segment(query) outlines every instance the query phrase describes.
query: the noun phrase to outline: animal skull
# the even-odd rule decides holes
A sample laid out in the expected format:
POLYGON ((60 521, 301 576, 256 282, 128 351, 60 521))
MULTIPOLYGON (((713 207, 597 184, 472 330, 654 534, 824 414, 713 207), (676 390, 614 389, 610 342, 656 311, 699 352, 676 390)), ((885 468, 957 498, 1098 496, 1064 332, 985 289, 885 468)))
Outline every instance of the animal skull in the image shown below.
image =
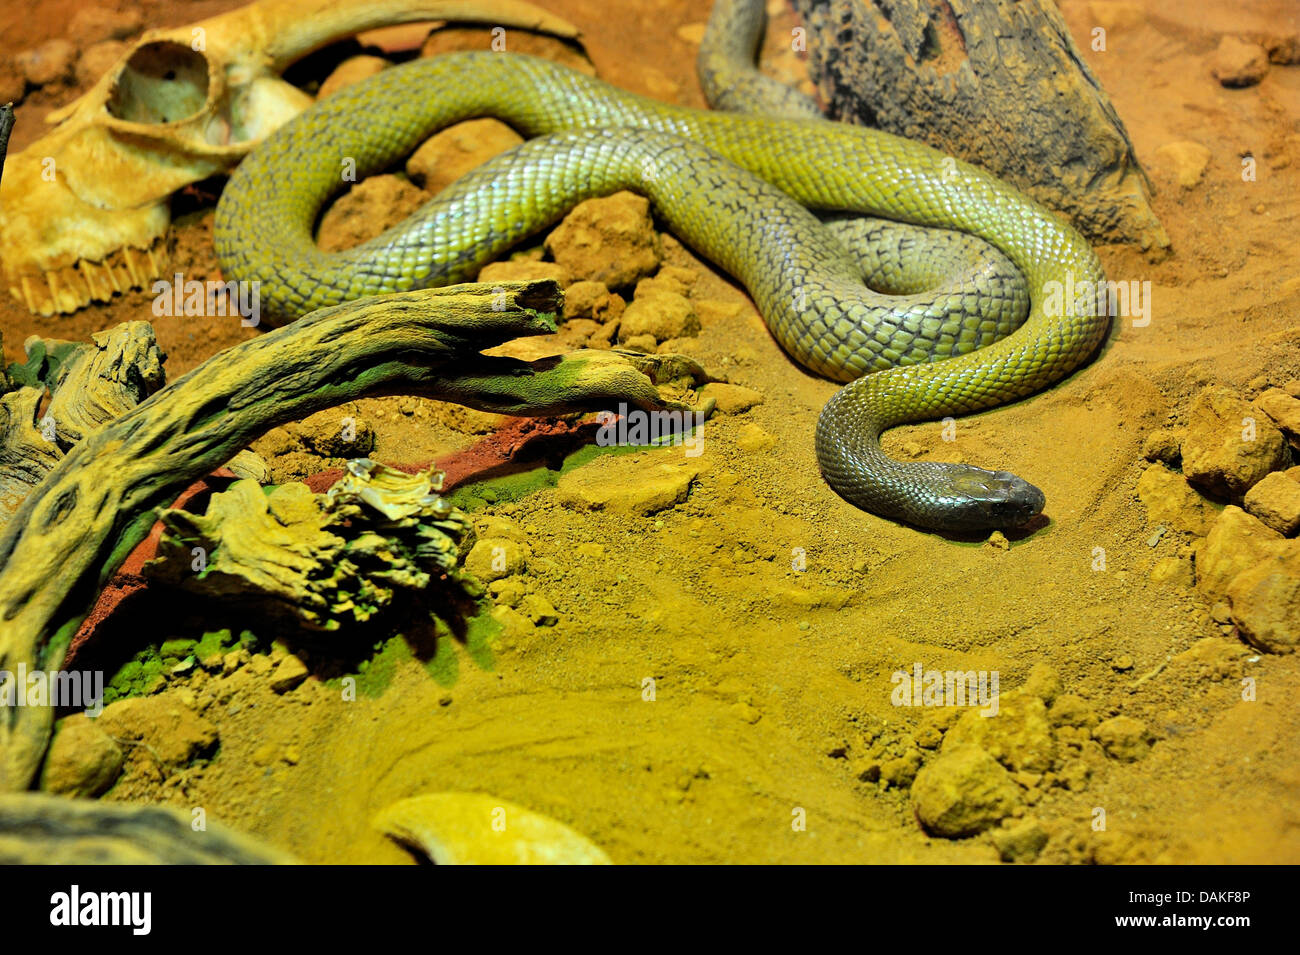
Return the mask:
POLYGON ((35 313, 70 312, 130 288, 144 287, 166 270, 165 236, 170 222, 169 196, 179 188, 232 168, 255 144, 311 103, 311 97, 279 77, 293 61, 330 43, 368 29, 405 22, 453 20, 516 26, 574 38, 575 27, 521 0, 264 0, 186 27, 148 31, 86 94, 46 118, 56 129, 6 161, 0 185, 0 256, 11 293, 35 313))

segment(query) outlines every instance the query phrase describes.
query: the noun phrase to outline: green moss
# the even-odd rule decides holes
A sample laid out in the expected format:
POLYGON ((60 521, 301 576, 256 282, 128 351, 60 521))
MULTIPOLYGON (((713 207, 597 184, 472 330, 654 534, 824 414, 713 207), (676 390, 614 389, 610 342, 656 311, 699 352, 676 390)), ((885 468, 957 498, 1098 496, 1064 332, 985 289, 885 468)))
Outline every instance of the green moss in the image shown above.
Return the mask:
POLYGON ((120 699, 149 695, 165 680, 166 674, 181 661, 190 658, 201 661, 215 654, 224 654, 240 647, 255 650, 258 644, 256 636, 245 629, 236 640, 229 628, 205 632, 197 638, 171 638, 144 648, 123 664, 109 677, 104 693, 104 703, 108 704, 120 699))
POLYGON ((446 496, 454 505, 467 512, 473 512, 489 503, 516 502, 546 488, 555 486, 562 475, 603 455, 617 455, 645 451, 645 447, 624 445, 604 447, 589 443, 566 456, 558 469, 542 466, 521 472, 457 487, 446 496))

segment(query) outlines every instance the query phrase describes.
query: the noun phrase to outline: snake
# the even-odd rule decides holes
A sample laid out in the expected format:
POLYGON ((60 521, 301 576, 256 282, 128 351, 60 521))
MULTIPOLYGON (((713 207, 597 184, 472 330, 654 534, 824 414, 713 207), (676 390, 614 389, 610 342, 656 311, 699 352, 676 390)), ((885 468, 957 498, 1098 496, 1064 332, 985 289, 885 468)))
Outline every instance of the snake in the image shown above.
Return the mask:
POLYGON ((1093 354, 1110 325, 1099 299, 1105 281, 1100 262, 1084 237, 1047 209, 982 169, 919 142, 813 115, 767 115, 705 110, 659 102, 542 58, 503 52, 461 52, 424 58, 391 67, 322 99, 271 134, 237 167, 222 193, 213 224, 218 260, 226 280, 258 282, 263 319, 275 325, 327 306, 367 296, 474 280, 480 268, 560 219, 580 201, 624 190, 642 192, 670 231, 745 285, 779 346, 808 371, 844 384, 823 407, 817 420, 814 452, 826 483, 846 501, 879 516, 941 533, 979 533, 1022 526, 1044 509, 1044 492, 1018 475, 957 462, 896 460, 882 449, 880 435, 899 424, 971 414, 1029 396, 1067 377, 1093 354), (483 115, 503 120, 528 139, 466 174, 402 222, 355 248, 326 254, 316 246, 312 231, 322 208, 354 180, 392 167, 437 129, 483 115), (990 244, 1023 278, 1029 307, 977 268, 966 282, 923 295, 880 294, 865 282, 863 262, 845 240, 874 227, 846 220, 839 233, 814 212, 951 231, 990 244))

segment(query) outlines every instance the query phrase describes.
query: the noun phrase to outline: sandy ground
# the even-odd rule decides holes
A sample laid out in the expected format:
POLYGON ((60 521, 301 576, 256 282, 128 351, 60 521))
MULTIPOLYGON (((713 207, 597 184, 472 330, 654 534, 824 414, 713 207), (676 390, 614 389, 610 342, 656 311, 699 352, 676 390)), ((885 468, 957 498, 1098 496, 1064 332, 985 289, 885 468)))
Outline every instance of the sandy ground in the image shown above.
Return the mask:
MULTIPOLYGON (((1117 322, 1099 358, 1047 394, 958 422, 956 442, 943 442, 938 423, 898 429, 886 444, 1013 470, 1045 489, 1050 523, 1002 548, 917 532, 856 511, 823 486, 813 457, 812 425, 835 386, 801 371, 780 351, 741 292, 716 273, 704 277, 713 298, 746 303, 738 315, 705 323, 695 354, 766 398, 756 409, 709 422, 699 478, 687 503, 648 519, 571 511, 548 488, 497 509, 529 531, 535 585, 559 611, 559 624, 492 647, 490 664, 455 647, 457 665, 434 676, 414 659, 399 663, 385 692, 342 706, 335 690, 313 681, 283 697, 251 679, 234 702, 207 708, 222 737, 214 760, 168 781, 131 771, 109 797, 205 806, 213 816, 316 862, 403 862, 410 856, 369 827, 370 815, 395 799, 427 791, 483 790, 564 820, 622 862, 994 862, 999 853, 987 836, 955 841, 929 837, 915 820, 906 789, 861 772, 868 754, 929 761, 933 714, 891 705, 891 673, 923 668, 998 671, 1003 690, 1021 686, 1043 664, 1103 719, 1123 714, 1142 721, 1154 742, 1144 759, 1120 763, 1092 745, 1070 752, 1088 765, 1087 783, 1071 789, 1048 778, 1022 780, 1031 815, 1051 837, 1041 861, 1300 862, 1299 660, 1260 654, 1223 636, 1194 589, 1149 580, 1157 558, 1184 555, 1191 537, 1170 532, 1156 542, 1135 492, 1145 435, 1180 415, 1203 384, 1220 383, 1247 394, 1300 376, 1296 226, 1300 208, 1300 68, 1274 67, 1259 87, 1226 91, 1209 75, 1209 53, 1240 16, 1282 20, 1286 3, 1218 4, 1184 15, 1149 0, 1151 15, 1111 32, 1106 52, 1089 51, 1090 5, 1062 4, 1070 28, 1115 104, 1159 189, 1153 205, 1173 243, 1173 255, 1154 261, 1129 248, 1099 249, 1108 276, 1152 282, 1155 312, 1148 327, 1117 322), (1154 154, 1174 140, 1197 140, 1212 153, 1204 182, 1182 190, 1154 154), (1257 181, 1242 182, 1239 156, 1259 156, 1257 181), (1258 699, 1242 700, 1241 678, 1254 677, 1258 699), (655 701, 642 699, 645 678, 655 680, 655 701)), ((602 0, 544 0, 543 5, 580 25, 596 72, 611 83, 677 103, 704 105, 694 77, 692 35, 704 18, 701 2, 654 0, 622 5, 616 19, 602 0)), ((136 292, 71 316, 37 319, 5 297, 0 316, 8 361, 31 333, 75 340, 124 320, 149 317, 149 295, 136 292)), ((379 459, 417 462, 467 446, 475 439, 434 419, 391 413, 375 419, 379 459)), ((251 333, 226 323, 156 319, 171 378, 251 333)), ((41 0, 35 15, 12 8, 0 16, 0 45, 14 50, 60 34, 76 2, 41 0)), ((210 207, 200 198, 176 228, 177 264, 201 278, 213 272, 210 207)), ((32 93, 19 109, 12 151, 35 138, 42 114, 74 94, 68 86, 32 93)), ((149 24, 182 24, 235 3, 143 4, 149 24)), ((123 625, 143 643, 172 637, 177 628, 144 605, 123 625)))

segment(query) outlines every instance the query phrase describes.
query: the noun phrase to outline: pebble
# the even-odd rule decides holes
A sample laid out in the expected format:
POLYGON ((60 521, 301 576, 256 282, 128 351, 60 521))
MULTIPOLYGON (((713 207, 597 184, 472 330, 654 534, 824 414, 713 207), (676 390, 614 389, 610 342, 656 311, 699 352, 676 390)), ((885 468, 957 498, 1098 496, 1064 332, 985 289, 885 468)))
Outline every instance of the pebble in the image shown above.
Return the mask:
POLYGON ((379 57, 367 55, 357 55, 349 58, 340 63, 322 83, 317 94, 317 99, 323 99, 340 89, 379 73, 390 65, 389 61, 379 57))
POLYGON ((1048 842, 1049 836, 1038 821, 1033 819, 1019 819, 1008 826, 992 829, 990 835, 1002 861, 1011 863, 1034 861, 1048 842))
POLYGON ((1156 463, 1147 468, 1137 483, 1137 495, 1146 509, 1148 523, 1200 535, 1207 533, 1217 517, 1217 510, 1214 505, 1196 493, 1182 476, 1171 471, 1162 464, 1156 463))
POLYGON ((684 295, 668 291, 658 290, 650 294, 640 295, 627 305, 622 317, 618 335, 622 342, 647 336, 651 338, 656 346, 659 342, 698 335, 701 327, 698 316, 690 300, 684 295))
POLYGON ((911 803, 918 819, 927 831, 934 835, 950 838, 959 838, 983 832, 1017 811, 1025 803, 1020 788, 1001 764, 978 745, 964 744, 945 751, 921 768, 911 788, 911 803))
POLYGON ((407 161, 405 168, 410 179, 428 193, 437 194, 466 173, 524 141, 511 127, 494 118, 478 118, 457 124, 433 135, 422 144, 407 161))
POLYGON ((1135 718, 1124 716, 1118 716, 1100 723, 1093 731, 1093 736, 1101 745, 1104 751, 1111 757, 1124 762, 1134 762, 1143 758, 1149 751, 1149 738, 1145 724, 1135 718))
POLYGON ((271 678, 271 689, 279 695, 295 688, 305 681, 309 671, 301 659, 292 654, 288 654, 276 666, 271 678))
POLYGON ((518 541, 502 537, 481 537, 473 546, 465 560, 464 568, 485 585, 500 579, 525 572, 527 568, 527 557, 523 546, 518 541))
POLYGON ((48 792, 75 797, 92 798, 101 794, 111 787, 120 775, 124 761, 124 755, 121 749, 107 733, 85 714, 74 714, 61 721, 48 750, 42 772, 40 788, 48 792))
POLYGON ((68 39, 57 38, 48 41, 37 47, 20 52, 14 58, 15 65, 31 85, 40 86, 71 78, 77 57, 76 47, 68 39))
POLYGON ((981 707, 971 706, 964 711, 945 736, 942 752, 964 745, 976 745, 1011 771, 1045 772, 1051 768, 1055 755, 1055 744, 1048 722, 1046 705, 1040 697, 1014 691, 998 697, 998 710, 995 716, 983 716, 981 707))
POLYGON ((1236 500, 1267 474, 1285 465, 1285 446, 1281 433, 1267 416, 1259 413, 1248 403, 1228 389, 1206 388, 1194 399, 1190 408, 1187 435, 1182 445, 1183 472, 1189 482, 1213 494, 1236 500))
POLYGON ((740 414, 764 403, 764 397, 760 392, 743 386, 719 382, 709 382, 699 392, 701 399, 713 398, 716 402, 716 410, 725 414, 740 414))
POLYGON ((1163 145, 1155 150, 1155 156, 1158 164, 1171 172, 1174 180, 1182 189, 1191 189, 1198 185, 1203 176, 1211 155, 1210 150, 1201 144, 1190 141, 1178 141, 1163 145))
POLYGON ((575 279, 601 282, 611 289, 632 287, 638 279, 654 274, 662 259, 662 247, 651 218, 649 200, 625 190, 608 197, 587 200, 578 204, 546 238, 545 247, 555 261, 566 266, 575 279))
POLYGON ((414 212, 428 200, 429 196, 407 180, 394 175, 380 175, 369 177, 359 182, 332 204, 322 217, 316 241, 323 252, 334 252, 344 250, 376 237, 414 212))
POLYGON ((556 487, 558 502, 573 510, 609 511, 626 515, 650 516, 685 501, 692 485, 699 473, 699 468, 688 462, 671 462, 655 463, 634 460, 630 455, 602 457, 562 475, 556 487))
POLYGON ((217 727, 167 694, 119 700, 106 707, 96 721, 100 729, 115 739, 136 741, 146 744, 149 753, 168 767, 183 765, 214 750, 219 738, 217 727))
POLYGON ((1282 472, 1273 472, 1266 476, 1246 493, 1243 503, 1244 509, 1270 528, 1289 537, 1294 536, 1300 528, 1300 482, 1282 472))
POLYGON ((1210 70, 1223 86, 1231 88, 1241 88, 1258 84, 1267 73, 1269 68, 1269 56, 1263 47, 1256 43, 1244 41, 1232 36, 1223 36, 1213 56, 1210 70))

